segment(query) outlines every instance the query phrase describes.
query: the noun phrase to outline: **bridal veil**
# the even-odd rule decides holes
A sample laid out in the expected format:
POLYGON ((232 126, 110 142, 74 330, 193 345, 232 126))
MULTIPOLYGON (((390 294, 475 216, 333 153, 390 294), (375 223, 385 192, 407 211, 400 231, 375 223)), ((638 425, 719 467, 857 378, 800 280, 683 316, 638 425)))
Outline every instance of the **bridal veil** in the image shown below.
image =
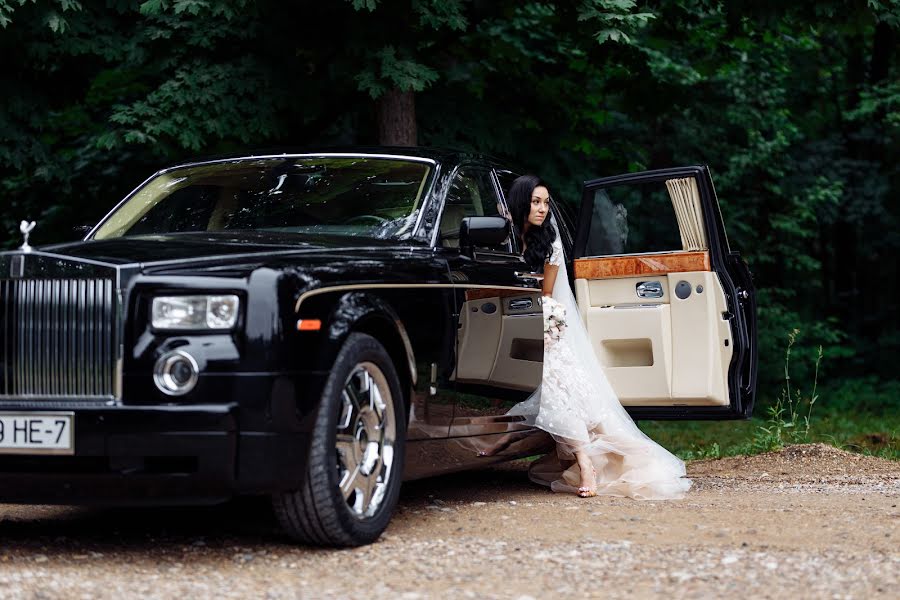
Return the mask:
MULTIPOLYGON (((652 500, 681 498, 692 484, 685 476, 684 463, 641 432, 620 403, 596 356, 570 287, 561 243, 557 235, 549 263, 559 267, 551 297, 565 308, 567 324, 559 340, 545 341, 542 385, 528 398, 511 409, 508 414, 524 416, 527 422, 550 433, 557 442, 557 450, 532 464, 528 476, 537 483, 550 486, 553 491, 576 493, 580 483, 580 469, 574 459, 574 450, 581 449, 589 455, 597 473, 597 494, 652 500)), ((544 302, 545 315, 550 303, 544 302)))

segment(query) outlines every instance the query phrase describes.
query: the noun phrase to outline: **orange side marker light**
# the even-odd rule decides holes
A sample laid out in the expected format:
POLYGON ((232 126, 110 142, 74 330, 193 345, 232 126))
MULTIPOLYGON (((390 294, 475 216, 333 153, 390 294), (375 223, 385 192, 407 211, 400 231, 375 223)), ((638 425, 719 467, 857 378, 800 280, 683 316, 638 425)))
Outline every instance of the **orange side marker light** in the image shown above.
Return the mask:
POLYGON ((321 319, 301 319, 297 321, 297 331, 317 331, 321 329, 321 319))

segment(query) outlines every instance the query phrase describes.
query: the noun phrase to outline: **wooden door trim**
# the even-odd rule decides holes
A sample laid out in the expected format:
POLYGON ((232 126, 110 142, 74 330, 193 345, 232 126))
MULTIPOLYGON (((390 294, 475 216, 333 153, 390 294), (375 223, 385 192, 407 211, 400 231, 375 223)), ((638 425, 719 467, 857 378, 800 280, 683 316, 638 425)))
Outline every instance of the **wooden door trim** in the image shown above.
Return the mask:
POLYGON ((467 289, 465 292, 465 301, 472 301, 495 297, 503 298, 534 294, 542 292, 536 288, 519 288, 515 289, 505 288, 492 288, 487 287, 478 289, 467 289))
POLYGON ((574 279, 600 279, 630 277, 645 275, 657 275, 669 273, 684 272, 711 271, 711 264, 708 250, 696 252, 679 252, 639 255, 579 258, 574 261, 574 279))

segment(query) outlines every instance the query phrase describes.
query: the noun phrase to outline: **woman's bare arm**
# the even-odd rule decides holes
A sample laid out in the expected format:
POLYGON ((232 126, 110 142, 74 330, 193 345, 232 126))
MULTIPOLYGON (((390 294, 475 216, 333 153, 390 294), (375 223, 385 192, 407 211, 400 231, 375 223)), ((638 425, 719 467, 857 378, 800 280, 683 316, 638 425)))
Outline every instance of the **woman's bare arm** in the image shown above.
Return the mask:
POLYGON ((553 289, 559 268, 558 265, 553 265, 547 262, 544 267, 544 275, 542 289, 542 294, 548 296, 552 295, 553 289))

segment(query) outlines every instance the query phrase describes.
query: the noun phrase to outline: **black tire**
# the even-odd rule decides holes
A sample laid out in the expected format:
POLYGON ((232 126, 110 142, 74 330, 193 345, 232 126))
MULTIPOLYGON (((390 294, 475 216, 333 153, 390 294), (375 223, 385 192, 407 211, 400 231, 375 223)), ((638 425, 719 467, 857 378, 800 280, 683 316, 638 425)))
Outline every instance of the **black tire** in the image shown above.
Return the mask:
MULTIPOLYGON (((398 376, 388 353, 374 337, 360 333, 351 333, 341 348, 324 386, 311 440, 305 476, 298 483, 297 489, 273 495, 273 507, 280 526, 293 539, 311 545, 348 547, 364 545, 375 541, 387 527, 398 500, 402 480, 407 416, 398 376), (392 408, 395 422, 391 456, 387 458, 386 443, 380 444, 381 452, 370 451, 371 442, 365 436, 366 450, 351 478, 342 457, 348 455, 359 456, 360 443, 348 444, 349 430, 360 427, 359 423, 349 425, 338 440, 338 426, 353 419, 353 406, 358 407, 360 396, 351 394, 357 384, 365 380, 368 373, 370 386, 375 381, 383 406, 382 415, 386 415, 388 404, 392 408), (374 468, 383 472, 387 464, 387 481, 373 492, 366 468, 373 469, 370 455, 379 454, 374 468), (358 506, 363 502, 373 512, 360 514, 358 506), (360 479, 365 482, 365 492, 353 486, 360 479), (390 402, 383 398, 384 387, 390 390, 390 402), (355 488, 346 499, 344 489, 355 488), (351 407, 347 399, 351 395, 356 399, 351 407), (346 453, 349 446, 353 446, 353 453, 346 453), (380 498, 373 507, 371 499, 380 498)), ((367 410, 366 419, 379 418, 375 411, 367 410)), ((383 431, 388 429, 387 416, 383 417, 383 431)), ((364 432, 373 429, 362 424, 364 432)), ((365 408, 355 412, 363 416, 365 408)))

